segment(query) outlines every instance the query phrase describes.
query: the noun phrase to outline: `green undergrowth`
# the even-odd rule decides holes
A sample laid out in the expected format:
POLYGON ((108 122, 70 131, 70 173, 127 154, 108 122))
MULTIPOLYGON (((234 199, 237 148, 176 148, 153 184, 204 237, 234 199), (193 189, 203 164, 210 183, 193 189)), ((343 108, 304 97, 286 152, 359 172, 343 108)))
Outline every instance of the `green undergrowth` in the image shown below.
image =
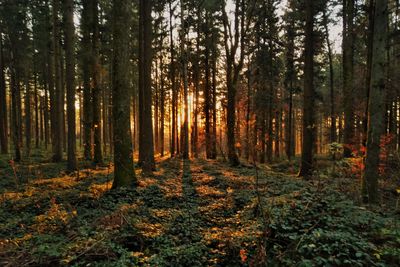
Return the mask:
POLYGON ((84 169, 77 173, 68 175, 62 172, 63 165, 43 162, 39 164, 17 165, 18 176, 29 175, 29 179, 20 179, 18 187, 13 180, 13 173, 8 164, 0 169, 2 174, 0 203, 0 266, 7 266, 397 266, 400 261, 400 243, 399 214, 389 208, 361 206, 347 194, 342 192, 347 188, 352 188, 353 184, 334 183, 326 179, 308 182, 261 165, 257 170, 248 166, 233 168, 222 162, 201 160, 184 161, 174 159, 159 162, 157 171, 153 176, 143 177, 138 169, 139 188, 135 189, 111 190, 112 169, 105 167, 94 170, 84 169))

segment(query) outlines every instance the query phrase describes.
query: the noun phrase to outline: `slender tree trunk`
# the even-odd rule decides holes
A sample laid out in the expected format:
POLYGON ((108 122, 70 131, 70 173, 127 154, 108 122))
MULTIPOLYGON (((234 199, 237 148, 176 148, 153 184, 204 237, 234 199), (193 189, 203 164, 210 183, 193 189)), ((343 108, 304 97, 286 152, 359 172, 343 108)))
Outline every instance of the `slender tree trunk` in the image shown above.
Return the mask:
POLYGON ((381 138, 384 133, 384 126, 382 118, 385 113, 384 105, 386 94, 388 57, 387 59, 388 23, 388 0, 375 0, 374 25, 374 31, 373 40, 371 72, 370 94, 367 147, 367 151, 364 174, 362 185, 362 194, 364 202, 373 203, 377 203, 379 200, 378 196, 379 160, 381 142, 381 138))
MULTIPOLYGON (((15 155, 14 154, 14 159, 17 163, 21 161, 21 147, 22 145, 20 135, 21 137, 21 125, 20 116, 19 114, 21 111, 20 107, 18 103, 19 102, 18 98, 20 98, 20 87, 19 82, 18 75, 16 70, 12 70, 11 77, 11 96, 12 104, 11 102, 12 120, 12 125, 13 139, 15 155)), ((15 66, 15 62, 12 64, 15 66)))
POLYGON ((83 128, 83 133, 84 155, 85 160, 92 160, 92 106, 92 97, 90 79, 90 55, 92 54, 90 26, 92 22, 91 1, 83 1, 82 16, 82 40, 83 62, 82 70, 83 78, 83 122, 82 120, 83 128))
POLYGON ((183 132, 182 136, 183 142, 182 153, 183 159, 189 159, 189 129, 188 125, 189 121, 188 92, 188 72, 187 68, 188 63, 186 47, 186 31, 187 31, 184 20, 184 2, 185 1, 181 0, 181 14, 182 26, 180 39, 181 43, 181 58, 183 86, 183 92, 184 102, 183 100, 184 108, 184 113, 183 132))
POLYGON ((330 117, 331 121, 330 134, 330 142, 332 143, 336 142, 336 123, 335 108, 334 87, 334 79, 333 58, 331 44, 329 38, 328 17, 326 13, 326 10, 324 8, 323 15, 323 20, 325 33, 325 37, 328 50, 329 71, 330 75, 329 77, 330 97, 330 117))
POLYGON ((165 147, 165 121, 165 87, 163 69, 163 58, 160 59, 161 65, 160 67, 161 71, 161 76, 160 95, 160 155, 164 157, 165 147))
POLYGON ((354 95, 353 91, 354 83, 353 79, 354 71, 354 0, 343 0, 344 13, 343 20, 343 80, 344 112, 345 116, 344 135, 344 157, 352 157, 352 149, 355 143, 354 136, 354 101, 353 103, 354 95))
POLYGON ((3 41, 3 37, 1 31, 0 32, 0 141, 1 153, 3 154, 7 154, 8 152, 8 125, 7 106, 6 95, 7 97, 6 90, 5 75, 4 70, 5 66, 4 62, 3 41))
POLYGON ((304 101, 303 114, 303 140, 302 151, 301 166, 299 176, 304 177, 311 177, 314 166, 313 160, 313 153, 315 136, 314 99, 314 28, 314 5, 313 0, 306 0, 306 11, 305 42, 305 55, 304 78, 304 93, 303 97, 304 101))
POLYGON ((25 103, 24 101, 25 107, 25 150, 26 148, 25 154, 28 159, 30 157, 31 149, 31 143, 32 135, 31 128, 32 130, 31 119, 32 119, 31 112, 31 91, 29 79, 29 73, 25 73, 25 90, 26 88, 25 95, 25 103))
POLYGON ((171 138, 170 151, 171 157, 175 156, 176 149, 177 127, 177 116, 176 112, 177 106, 177 91, 176 87, 175 66, 175 58, 173 36, 173 28, 172 23, 173 19, 172 0, 170 0, 169 3, 169 15, 170 45, 170 54, 171 58, 170 69, 171 91, 172 91, 171 120, 171 131, 170 129, 171 138))
POLYGON ((55 80, 54 105, 54 112, 55 112, 53 124, 54 124, 53 148, 53 155, 52 159, 54 162, 58 162, 62 160, 62 154, 63 150, 62 146, 63 126, 62 128, 63 116, 63 108, 61 107, 62 99, 62 86, 61 75, 60 56, 61 58, 60 49, 60 34, 58 12, 59 14, 59 0, 53 0, 53 46, 54 58, 55 80))
POLYGON ((73 0, 64 0, 64 24, 65 44, 66 66, 66 83, 67 105, 67 119, 68 129, 67 166, 67 171, 74 171, 77 169, 76 156, 76 141, 75 98, 75 57, 74 53, 75 39, 75 30, 73 18, 74 14, 74 4, 73 0))
POLYGON ((39 116, 40 118, 39 101, 37 79, 37 73, 34 73, 34 97, 35 115, 35 148, 37 149, 39 148, 40 138, 40 125, 39 116))
POLYGON ((130 25, 129 18, 131 17, 130 0, 113 0, 113 70, 112 74, 113 92, 112 96, 113 106, 113 133, 114 155, 114 177, 113 188, 124 187, 135 187, 137 183, 134 171, 133 162, 130 113, 131 91, 129 84, 129 67, 128 69, 130 55, 129 40, 129 32, 130 25))
POLYGON ((218 49, 216 45, 217 43, 216 37, 214 31, 212 34, 213 47, 212 50, 212 108, 212 125, 211 146, 211 158, 216 160, 217 156, 217 103, 217 53, 217 49, 218 49))
POLYGON ((152 54, 152 19, 151 15, 152 7, 152 0, 140 0, 139 11, 140 9, 139 38, 139 161, 143 171, 146 172, 152 172, 155 168, 153 135, 152 118, 152 99, 151 76, 152 54))
POLYGON ((93 165, 103 164, 102 146, 101 133, 102 133, 101 116, 101 94, 100 71, 101 69, 99 57, 99 29, 98 6, 98 0, 92 0, 92 7, 91 5, 92 13, 92 73, 92 91, 93 119, 92 123, 94 138, 94 144, 93 165))
POLYGON ((372 68, 371 63, 372 65, 372 51, 373 47, 374 29, 374 24, 375 0, 369 0, 368 7, 368 24, 367 47, 367 56, 366 79, 366 106, 364 114, 364 118, 363 123, 364 127, 363 129, 364 131, 362 143, 366 148, 367 143, 368 127, 369 107, 370 89, 371 77, 372 73, 371 72, 372 68))

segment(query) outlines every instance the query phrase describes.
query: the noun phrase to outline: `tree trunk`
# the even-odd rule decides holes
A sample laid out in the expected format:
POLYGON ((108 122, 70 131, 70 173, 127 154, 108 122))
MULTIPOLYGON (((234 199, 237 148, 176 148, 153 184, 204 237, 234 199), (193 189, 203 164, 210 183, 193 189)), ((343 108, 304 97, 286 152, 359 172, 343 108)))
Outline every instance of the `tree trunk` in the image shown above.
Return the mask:
POLYGON ((171 157, 175 156, 176 149, 177 125, 177 118, 176 114, 177 104, 177 95, 175 71, 175 55, 174 51, 173 30, 173 24, 172 26, 173 17, 172 0, 169 0, 169 17, 170 51, 170 58, 171 56, 170 68, 171 92, 172 92, 171 107, 171 115, 170 138, 170 151, 171 157))
POLYGON ((64 24, 65 44, 66 66, 66 83, 67 105, 68 144, 67 145, 67 170, 71 172, 77 170, 76 155, 76 136, 75 103, 75 57, 74 53, 75 41, 75 30, 73 18, 74 14, 74 4, 73 0, 64 0, 64 24))
POLYGON ((129 40, 130 24, 129 20, 131 16, 130 9, 130 0, 113 0, 113 70, 112 74, 113 92, 112 96, 113 106, 113 132, 114 154, 114 175, 113 188, 124 187, 135 187, 137 183, 134 171, 133 162, 130 115, 131 91, 129 84, 129 68, 128 68, 130 56, 129 40))
POLYGON ((4 68, 5 68, 4 64, 3 41, 3 37, 1 31, 0 32, 0 141, 1 153, 3 154, 7 154, 8 152, 8 118, 7 113, 6 88, 4 68))
POLYGON ((304 76, 303 115, 303 142, 302 149, 301 166, 299 176, 307 178, 311 176, 314 168, 313 161, 313 154, 315 134, 314 101, 314 28, 314 5, 313 0, 306 0, 306 15, 305 38, 305 57, 304 76))
POLYGON ((35 148, 37 149, 39 148, 40 138, 40 123, 39 119, 40 115, 39 104, 39 98, 37 84, 37 73, 34 73, 34 97, 35 115, 35 148))
POLYGON ((83 122, 82 120, 83 128, 83 133, 84 155, 85 160, 92 160, 92 108, 92 97, 90 79, 90 55, 92 54, 91 39, 90 27, 92 22, 91 10, 89 1, 83 1, 82 16, 82 44, 83 64, 82 68, 83 82, 83 122))
POLYGON ((152 7, 152 0, 140 0, 139 11, 140 16, 139 31, 140 32, 139 37, 139 162, 144 172, 152 172, 155 168, 153 135, 152 118, 152 99, 151 76, 152 54, 152 19, 151 15, 152 7))
POLYGON ((388 0, 375 0, 373 44, 372 53, 371 76, 369 106, 368 135, 367 142, 367 149, 364 174, 362 185, 362 194, 364 202, 373 203, 377 203, 379 199, 378 197, 379 159, 380 152, 381 138, 384 133, 385 126, 382 119, 385 113, 386 81, 388 60, 387 56, 388 4, 388 0))
POLYGON ((53 143, 53 155, 52 160, 55 162, 60 162, 62 159, 62 154, 63 150, 62 145, 62 138, 63 134, 62 129, 63 116, 62 112, 63 108, 61 107, 62 99, 62 83, 61 79, 60 52, 60 34, 58 14, 59 12, 59 0, 53 0, 53 46, 54 60, 55 78, 54 105, 54 120, 52 123, 54 124, 53 143))
MULTIPOLYGON (((15 155, 14 154, 14 159, 17 163, 21 161, 21 146, 22 146, 20 137, 22 133, 21 132, 21 126, 20 115, 21 111, 18 98, 20 98, 20 88, 18 76, 17 71, 14 69, 11 74, 11 84, 10 82, 11 90, 11 97, 12 125, 13 139, 15 155)), ((15 69, 15 61, 13 64, 15 69)))
POLYGON ((92 123, 94 138, 93 137, 94 144, 93 165, 103 164, 102 146, 101 133, 102 133, 101 116, 101 96, 100 71, 101 69, 99 57, 99 31, 98 4, 98 0, 91 0, 92 20, 92 81, 92 91, 93 119, 92 123))
POLYGON ((188 65, 187 61, 186 40, 186 32, 187 30, 185 25, 184 12, 184 2, 185 1, 181 0, 181 16, 182 26, 180 34, 181 50, 181 58, 183 86, 183 92, 184 102, 183 100, 184 108, 184 115, 183 130, 182 137, 183 141, 182 154, 183 159, 189 159, 189 131, 188 122, 189 118, 188 95, 188 69, 187 71, 188 65))
POLYGON ((330 99, 330 117, 331 121, 330 132, 330 143, 332 143, 336 142, 336 123, 335 108, 334 87, 334 79, 333 58, 331 44, 329 38, 328 17, 326 13, 326 10, 324 8, 323 17, 323 21, 325 33, 325 37, 328 50, 329 72, 330 76, 329 77, 330 99))
POLYGON ((25 74, 25 90, 26 88, 25 95, 25 145, 26 147, 25 154, 28 159, 30 157, 31 149, 31 143, 32 135, 31 128, 32 130, 31 119, 32 119, 31 112, 31 91, 29 79, 29 72, 25 74))
POLYGON ((352 150, 355 143, 354 137, 354 104, 353 100, 354 96, 353 90, 354 84, 353 78, 354 72, 354 0, 343 0, 343 7, 344 11, 343 20, 343 86, 344 112, 345 118, 344 133, 344 157, 352 157, 352 150))

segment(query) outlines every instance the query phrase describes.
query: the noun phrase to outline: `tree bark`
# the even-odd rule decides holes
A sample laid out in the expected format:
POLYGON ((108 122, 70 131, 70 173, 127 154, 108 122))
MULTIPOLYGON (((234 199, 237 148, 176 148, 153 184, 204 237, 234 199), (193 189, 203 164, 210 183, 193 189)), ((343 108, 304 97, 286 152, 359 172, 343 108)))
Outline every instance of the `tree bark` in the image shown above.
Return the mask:
POLYGON ((301 166, 299 176, 307 178, 311 176, 314 168, 313 159, 313 154, 315 134, 314 101, 314 28, 314 5, 313 0, 306 0, 306 15, 305 38, 305 59, 304 74, 303 115, 303 142, 302 149, 301 166))
POLYGON ((113 108, 113 132, 114 154, 114 175, 113 188, 126 187, 135 187, 137 183, 134 171, 133 162, 130 115, 131 91, 129 84, 129 67, 128 69, 130 55, 129 40, 130 19, 131 15, 130 11, 131 9, 129 0, 113 0, 113 68, 112 78, 113 88, 112 94, 113 108))
POLYGON ((52 122, 54 125, 54 131, 52 143, 53 143, 53 155, 52 160, 55 162, 60 162, 62 159, 62 154, 63 150, 62 145, 62 139, 63 133, 62 129, 63 115, 63 108, 61 107, 62 99, 62 86, 61 75, 60 56, 61 58, 60 49, 60 34, 58 12, 59 14, 59 0, 53 0, 53 48, 54 58, 55 80, 54 105, 54 121, 52 122))
POLYGON ((75 41, 75 28, 73 19, 74 13, 74 4, 73 0, 64 0, 64 24, 65 44, 66 66, 66 83, 67 105, 67 118, 68 134, 67 141, 68 139, 67 148, 67 170, 71 172, 77 170, 76 153, 76 141, 75 98, 75 57, 74 53, 75 41))
POLYGON ((101 134, 102 130, 101 119, 101 92, 100 73, 101 67, 99 57, 99 31, 98 4, 98 0, 91 0, 92 22, 92 63, 91 65, 92 69, 92 102, 93 108, 92 110, 93 118, 92 122, 94 151, 93 156, 93 165, 103 164, 102 145, 101 134))
POLYGON ((149 173, 156 169, 155 168, 153 134, 152 117, 152 99, 151 76, 152 54, 152 19, 151 15, 152 7, 152 0, 140 0, 139 9, 140 18, 139 21, 139 163, 142 167, 142 171, 149 173))
POLYGON ((373 43, 372 54, 371 74, 368 129, 367 149, 364 174, 362 184, 362 194, 364 202, 373 203, 379 202, 378 188, 379 168, 381 144, 381 138, 384 133, 385 127, 384 123, 382 119, 385 113, 385 101, 387 85, 386 83, 388 60, 387 56, 388 10, 388 0, 376 0, 375 2, 373 43))
POLYGON ((0 34, 0 141, 1 153, 3 154, 7 154, 8 152, 8 118, 7 111, 6 90, 5 75, 4 70, 5 68, 3 48, 3 37, 1 31, 0 34))
POLYGON ((344 128, 344 157, 351 157, 355 142, 354 137, 354 101, 353 103, 354 95, 353 89, 354 85, 354 79, 353 81, 354 72, 354 0, 343 0, 343 7, 344 11, 343 20, 343 79, 344 113, 345 117, 344 128))
POLYGON ((82 68, 83 82, 83 111, 82 109, 83 117, 83 122, 82 120, 83 128, 83 133, 84 155, 85 160, 91 160, 92 158, 92 97, 90 79, 90 56, 92 53, 91 41, 90 26, 92 22, 91 1, 83 1, 82 16, 82 44, 83 64, 82 68))

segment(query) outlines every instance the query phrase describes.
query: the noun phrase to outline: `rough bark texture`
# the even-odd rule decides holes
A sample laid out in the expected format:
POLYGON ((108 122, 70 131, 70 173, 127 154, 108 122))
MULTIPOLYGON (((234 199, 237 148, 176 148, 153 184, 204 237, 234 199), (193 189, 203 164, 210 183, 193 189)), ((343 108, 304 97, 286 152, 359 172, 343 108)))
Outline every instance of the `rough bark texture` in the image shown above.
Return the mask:
POLYGON ((64 0, 64 23, 65 45, 66 67, 66 83, 67 105, 67 124, 68 128, 67 161, 67 171, 75 171, 77 167, 76 158, 76 132, 75 109, 75 57, 74 53, 75 39, 75 30, 73 18, 74 14, 74 5, 73 0, 64 0))
POLYGON ((155 168, 153 136, 152 115, 152 99, 151 76, 152 54, 152 20, 151 16, 152 4, 152 0, 141 0, 139 7, 140 11, 139 30, 140 33, 139 38, 139 162, 144 172, 152 172, 155 168))
POLYGON ((365 202, 374 203, 378 203, 378 187, 380 146, 381 137, 384 133, 385 129, 383 118, 385 114, 386 80, 388 60, 387 55, 387 39, 388 17, 388 0, 375 0, 374 25, 374 29, 372 55, 371 76, 369 106, 368 134, 367 141, 367 150, 362 188, 362 195, 365 202))
POLYGON ((306 0, 306 12, 305 43, 305 55, 304 78, 304 92, 303 97, 304 101, 303 114, 303 141, 301 163, 301 167, 299 176, 304 177, 308 177, 312 175, 313 167, 313 156, 315 128, 314 107, 314 35, 314 5, 313 0, 306 0))
POLYGON ((113 71, 112 75, 113 91, 112 97, 113 103, 113 132, 114 154, 114 175, 113 188, 124 187, 133 187, 137 185, 137 181, 134 173, 132 147, 131 130, 130 116, 131 90, 129 84, 129 67, 128 69, 130 54, 129 44, 130 12, 130 0, 113 0, 113 71))

